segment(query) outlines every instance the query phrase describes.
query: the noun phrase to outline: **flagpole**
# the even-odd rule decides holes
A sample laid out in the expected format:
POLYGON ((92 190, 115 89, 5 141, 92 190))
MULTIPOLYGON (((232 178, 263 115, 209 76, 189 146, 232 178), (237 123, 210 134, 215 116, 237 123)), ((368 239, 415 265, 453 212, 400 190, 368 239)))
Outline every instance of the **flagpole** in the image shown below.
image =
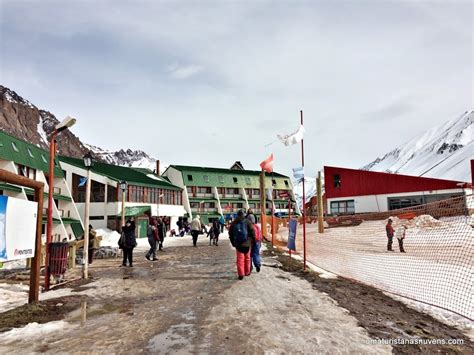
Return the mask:
MULTIPOLYGON (((306 271, 306 224, 305 203, 305 179, 303 175, 303 183, 302 187, 303 199, 303 246, 304 259, 303 257, 304 263, 304 271, 306 271)), ((304 169, 304 143, 302 138, 301 143, 301 151, 302 165, 304 169)), ((303 124, 303 111, 301 110, 300 109, 301 126, 305 126, 303 124)))

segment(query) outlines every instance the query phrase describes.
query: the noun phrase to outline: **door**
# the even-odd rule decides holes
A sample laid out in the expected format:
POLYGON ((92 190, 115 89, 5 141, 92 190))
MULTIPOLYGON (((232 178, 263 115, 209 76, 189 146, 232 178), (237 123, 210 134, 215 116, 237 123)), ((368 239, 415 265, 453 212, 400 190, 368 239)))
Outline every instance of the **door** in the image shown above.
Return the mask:
POLYGON ((140 221, 139 219, 139 224, 138 237, 141 238, 145 238, 147 235, 148 219, 141 219, 140 221))

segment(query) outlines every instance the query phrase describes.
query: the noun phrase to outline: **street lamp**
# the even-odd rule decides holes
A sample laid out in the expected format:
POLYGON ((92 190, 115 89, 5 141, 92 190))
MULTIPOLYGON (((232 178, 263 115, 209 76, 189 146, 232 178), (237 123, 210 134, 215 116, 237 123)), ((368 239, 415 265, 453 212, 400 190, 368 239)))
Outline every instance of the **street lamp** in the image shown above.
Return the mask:
POLYGON ((50 287, 50 269, 49 265, 50 251, 50 247, 52 240, 53 216, 53 204, 54 182, 54 160, 56 148, 56 143, 55 139, 58 134, 68 128, 72 126, 76 123, 76 119, 69 116, 67 116, 63 121, 58 124, 50 135, 49 170, 48 175, 49 179, 48 184, 48 211, 46 231, 46 239, 45 262, 45 290, 48 291, 50 287))
POLYGON ((88 277, 88 261, 89 257, 88 253, 89 237, 89 222, 90 202, 91 180, 91 168, 93 165, 93 157, 89 151, 83 158, 85 166, 87 170, 86 195, 85 207, 84 228, 84 237, 83 260, 83 270, 82 268, 83 273, 82 278, 87 279, 88 277))
POLYGON ((122 191, 122 197, 121 216, 121 226, 122 228, 125 224, 125 194, 127 187, 127 182, 125 181, 121 181, 119 184, 122 191))

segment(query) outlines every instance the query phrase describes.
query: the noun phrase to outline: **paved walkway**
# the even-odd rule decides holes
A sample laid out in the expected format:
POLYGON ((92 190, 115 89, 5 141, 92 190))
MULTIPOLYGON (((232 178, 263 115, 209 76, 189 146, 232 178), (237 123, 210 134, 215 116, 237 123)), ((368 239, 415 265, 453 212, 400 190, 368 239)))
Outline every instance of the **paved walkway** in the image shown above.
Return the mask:
MULTIPOLYGON (((135 263, 133 268, 119 268, 120 260, 96 260, 90 269, 97 281, 84 286, 74 294, 87 295, 86 316, 87 320, 83 323, 80 309, 72 313, 63 321, 53 322, 43 325, 33 325, 3 333, 0 337, 0 353, 62 352, 101 353, 230 353, 296 352, 313 353, 390 353, 390 346, 367 345, 369 338, 365 330, 357 326, 357 321, 325 294, 313 289, 310 284, 275 267, 276 260, 265 257, 262 272, 253 274, 241 281, 237 280, 234 262, 234 251, 227 239, 222 240, 219 247, 209 246, 205 237, 200 240, 197 247, 193 247, 190 237, 166 240, 165 252, 159 253, 159 262, 149 262, 144 258, 145 248, 135 249, 135 263)), ((71 290, 57 290, 50 294, 59 296, 69 294, 71 290)))

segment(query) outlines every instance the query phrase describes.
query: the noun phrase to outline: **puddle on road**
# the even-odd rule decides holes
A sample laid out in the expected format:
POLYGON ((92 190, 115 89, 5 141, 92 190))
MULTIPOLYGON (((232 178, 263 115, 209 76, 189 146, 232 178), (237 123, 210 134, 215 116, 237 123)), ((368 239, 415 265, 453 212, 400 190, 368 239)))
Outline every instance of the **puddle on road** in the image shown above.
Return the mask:
POLYGON ((170 327, 166 332, 157 335, 150 339, 148 346, 149 350, 156 354, 193 354, 191 342, 195 334, 192 324, 182 323, 170 327))

